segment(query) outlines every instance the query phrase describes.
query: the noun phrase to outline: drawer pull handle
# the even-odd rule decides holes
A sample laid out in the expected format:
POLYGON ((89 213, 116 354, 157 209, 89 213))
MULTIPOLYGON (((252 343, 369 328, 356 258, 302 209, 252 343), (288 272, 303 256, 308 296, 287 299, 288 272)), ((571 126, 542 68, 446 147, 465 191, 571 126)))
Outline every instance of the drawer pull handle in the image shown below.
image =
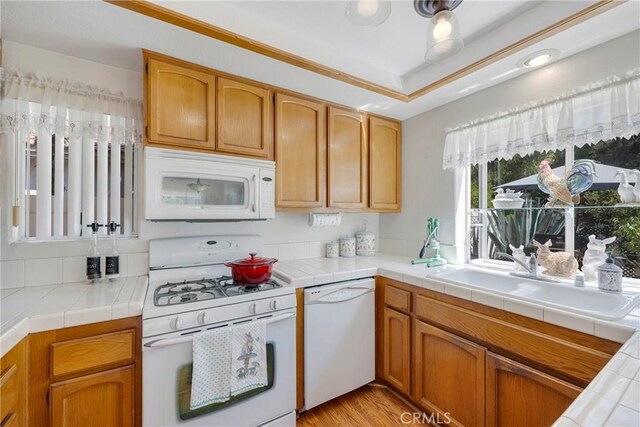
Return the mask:
POLYGON ((0 375, 0 387, 2 387, 17 371, 17 365, 14 364, 4 370, 0 375))
POLYGON ((15 421, 16 416, 15 412, 10 412, 0 423, 0 427, 8 427, 12 425, 13 421, 15 421))

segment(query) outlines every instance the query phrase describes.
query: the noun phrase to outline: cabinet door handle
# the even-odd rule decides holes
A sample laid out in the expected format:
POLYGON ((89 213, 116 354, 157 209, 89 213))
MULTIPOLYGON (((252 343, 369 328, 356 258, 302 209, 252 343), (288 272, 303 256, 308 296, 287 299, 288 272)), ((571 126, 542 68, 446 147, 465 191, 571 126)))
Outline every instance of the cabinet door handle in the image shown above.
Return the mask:
POLYGON ((0 387, 2 387, 17 371, 17 366, 14 364, 4 370, 0 375, 0 387))
POLYGON ((0 427, 9 427, 12 425, 16 418, 16 416, 15 412, 10 412, 0 423, 0 427))

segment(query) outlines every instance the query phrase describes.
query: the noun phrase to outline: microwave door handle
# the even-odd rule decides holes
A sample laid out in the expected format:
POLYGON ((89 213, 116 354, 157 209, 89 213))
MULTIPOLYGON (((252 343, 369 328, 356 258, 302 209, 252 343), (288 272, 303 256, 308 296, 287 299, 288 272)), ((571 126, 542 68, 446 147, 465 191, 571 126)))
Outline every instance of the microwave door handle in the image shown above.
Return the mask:
POLYGON ((257 187, 257 176, 255 173, 253 176, 253 185, 254 197, 254 201, 252 207, 252 212, 256 213, 257 201, 258 194, 257 187))
MULTIPOLYGON (((145 343, 144 346, 149 348, 153 348, 162 347, 192 342, 193 338, 193 334, 188 336, 183 336, 176 338, 163 339, 159 339, 145 343)), ((289 312, 284 314, 266 319, 265 322, 266 324, 270 324, 293 317, 295 317, 295 312, 289 312)), ((232 327, 232 324, 228 325, 232 327)))

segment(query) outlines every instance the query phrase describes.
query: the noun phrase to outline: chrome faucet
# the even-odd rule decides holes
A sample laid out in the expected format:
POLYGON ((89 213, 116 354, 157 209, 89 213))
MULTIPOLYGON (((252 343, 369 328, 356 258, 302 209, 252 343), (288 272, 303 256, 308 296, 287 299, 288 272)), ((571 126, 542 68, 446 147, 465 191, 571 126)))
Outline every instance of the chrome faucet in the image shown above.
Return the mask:
POLYGON ((510 273, 511 275, 519 277, 524 277, 532 279, 537 280, 548 282, 558 282, 557 280, 545 277, 539 275, 538 265, 538 261, 534 252, 528 259, 526 265, 525 263, 506 253, 500 252, 496 252, 496 256, 507 258, 515 262, 523 267, 527 272, 526 274, 522 274, 514 272, 510 273))
POLYGON ((538 265, 537 260, 534 253, 529 257, 526 264, 525 263, 506 253, 500 252, 496 252, 496 255, 500 257, 507 258, 522 266, 528 273, 528 277, 529 276, 533 278, 538 278, 538 265))

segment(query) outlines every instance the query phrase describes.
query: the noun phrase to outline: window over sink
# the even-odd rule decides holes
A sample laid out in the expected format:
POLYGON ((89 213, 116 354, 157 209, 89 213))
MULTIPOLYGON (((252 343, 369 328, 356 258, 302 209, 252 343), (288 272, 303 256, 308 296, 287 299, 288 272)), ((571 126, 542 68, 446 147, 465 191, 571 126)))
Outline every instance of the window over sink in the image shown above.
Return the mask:
POLYGON ((497 259, 496 252, 511 253, 510 244, 516 247, 522 244, 527 255, 534 251, 533 239, 542 243, 552 240, 552 251, 564 251, 574 254, 580 266, 591 234, 600 239, 616 236, 616 241, 606 247, 623 271, 623 276, 630 278, 640 278, 640 200, 625 199, 625 178, 630 184, 632 193, 635 185, 640 186, 640 172, 633 171, 640 169, 640 133, 627 138, 618 138, 580 147, 571 147, 561 150, 538 152, 524 156, 517 155, 508 160, 497 160, 469 167, 470 198, 469 203, 469 259, 497 259), (548 159, 555 174, 563 178, 577 159, 590 159, 596 162, 595 172, 598 176, 592 187, 580 195, 580 203, 570 207, 544 207, 549 197, 538 188, 536 179, 540 162, 548 159), (525 201, 521 208, 494 207, 494 198, 500 189, 521 193, 525 201))

